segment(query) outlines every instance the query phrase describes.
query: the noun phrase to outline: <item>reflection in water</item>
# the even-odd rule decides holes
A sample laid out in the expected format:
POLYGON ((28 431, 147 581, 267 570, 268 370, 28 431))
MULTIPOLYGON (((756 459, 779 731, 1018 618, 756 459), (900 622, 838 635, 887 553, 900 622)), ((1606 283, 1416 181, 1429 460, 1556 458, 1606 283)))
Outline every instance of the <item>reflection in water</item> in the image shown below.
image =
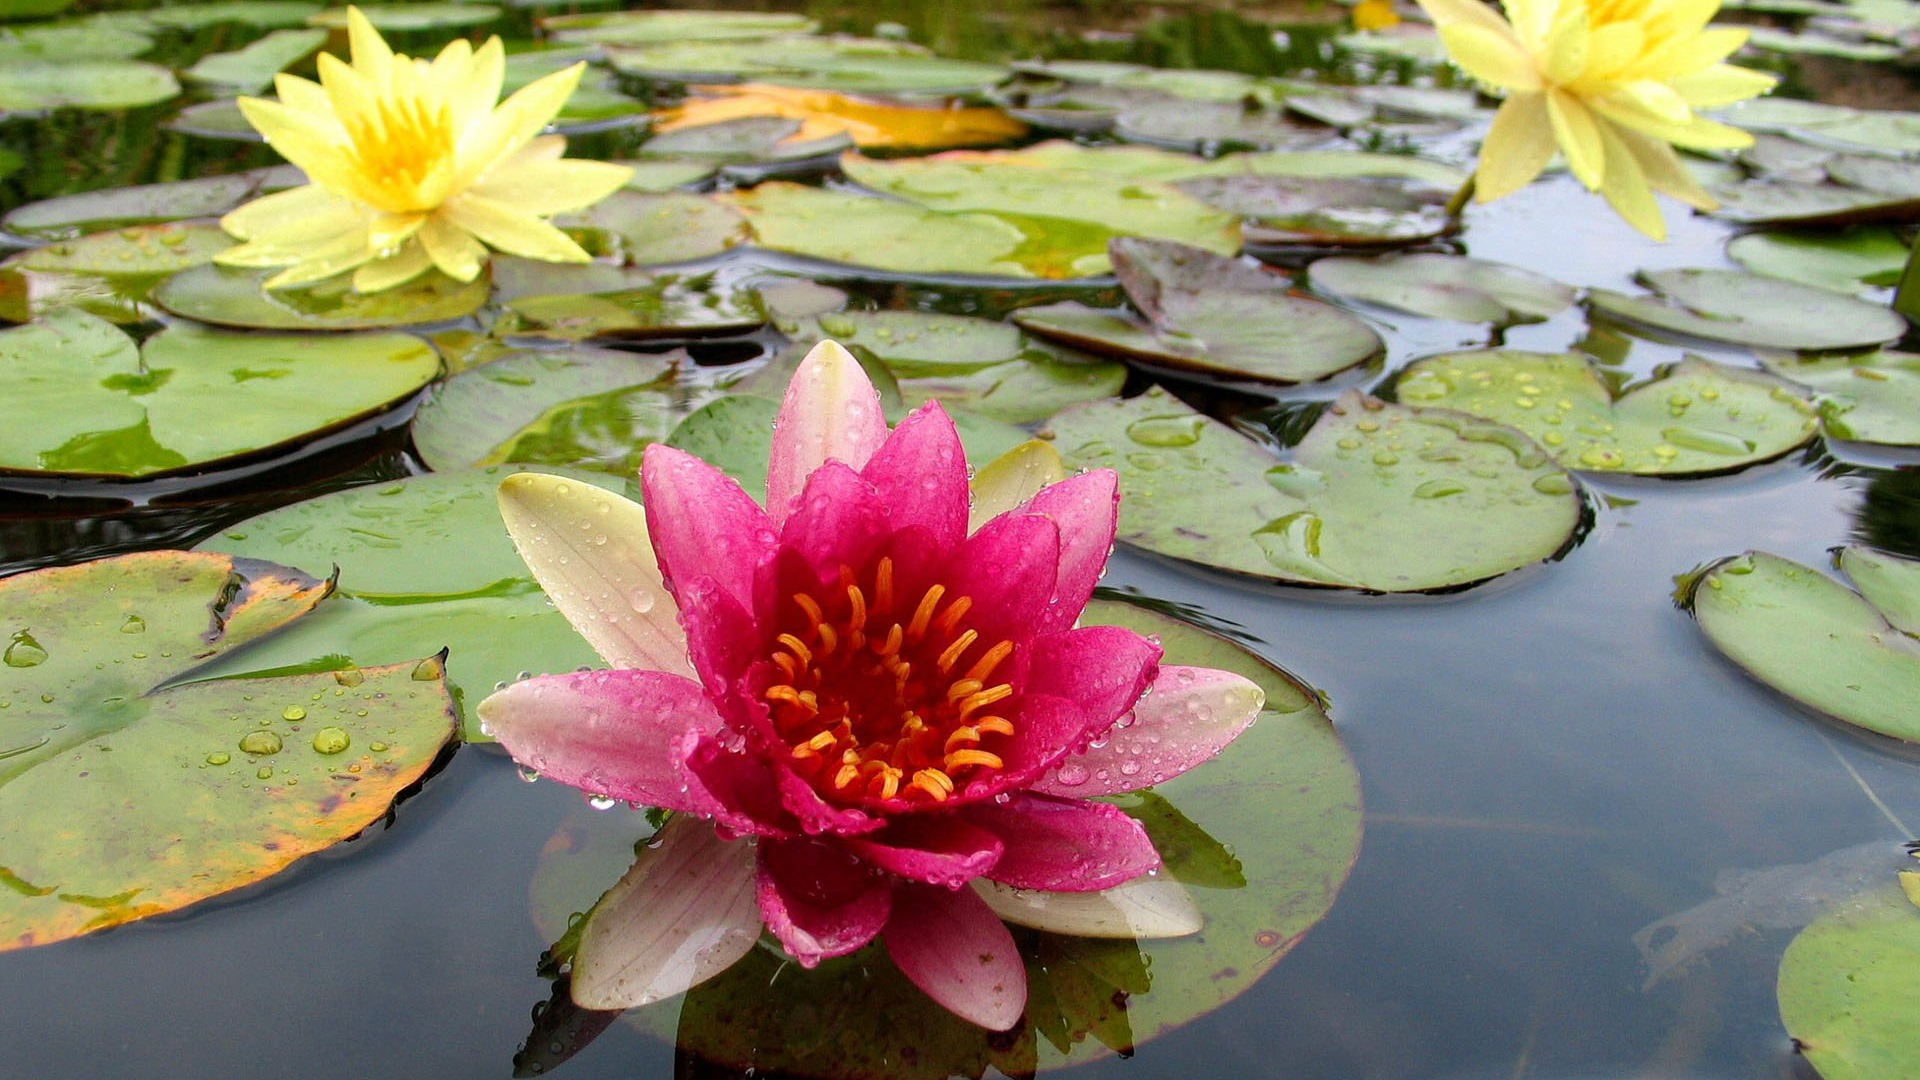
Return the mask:
POLYGON ((1852 535, 1856 541, 1908 558, 1920 558, 1920 466, 1908 465, 1886 470, 1857 468, 1849 470, 1867 477, 1863 498, 1857 514, 1852 535))

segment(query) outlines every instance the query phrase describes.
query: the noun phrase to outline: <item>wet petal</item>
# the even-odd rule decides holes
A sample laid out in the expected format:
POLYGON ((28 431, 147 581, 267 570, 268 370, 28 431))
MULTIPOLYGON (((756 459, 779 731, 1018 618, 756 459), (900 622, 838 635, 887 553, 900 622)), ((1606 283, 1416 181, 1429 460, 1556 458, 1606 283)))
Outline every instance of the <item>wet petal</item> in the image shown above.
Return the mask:
POLYGON ((955 545, 966 536, 970 494, 965 453, 953 422, 937 402, 929 402, 909 415, 885 440, 861 470, 861 476, 873 486, 895 529, 917 526, 925 528, 942 548, 955 545))
POLYGON ((467 233, 451 223, 437 211, 429 216, 420 233, 423 245, 435 264, 448 276, 463 282, 470 282, 476 278, 488 260, 485 247, 467 233))
POLYGON ((401 285, 413 280, 434 267, 432 261, 421 244, 410 242, 405 245, 397 255, 364 264, 354 274, 353 287, 356 292, 367 294, 378 292, 401 285))
POLYGON ((789 954, 804 967, 813 967, 826 958, 845 955, 865 946, 888 924, 894 885, 885 876, 876 874, 837 843, 809 838, 794 840, 763 840, 759 846, 757 886, 758 902, 767 924, 789 954))
POLYGON ((1039 619, 1056 590, 1060 553, 1060 531, 1052 518, 1037 514, 1017 513, 996 518, 964 542, 953 557, 954 570, 948 582, 951 596, 970 596, 973 601, 969 621, 986 641, 1011 640, 1021 644, 1037 631, 1039 619))
POLYGON ((1030 649, 1026 689, 1075 701, 1084 711, 1091 726, 1088 738, 1101 733, 1131 710, 1153 678, 1163 649, 1136 632, 1121 627, 1088 626, 1036 639, 1030 649))
POLYGON ((447 200, 440 208, 437 215, 499 251, 546 261, 584 263, 591 261, 591 256, 561 230, 516 206, 468 191, 447 200))
POLYGON ((852 469, 839 461, 830 461, 813 472, 801 494, 792 501, 781 535, 781 548, 800 554, 821 580, 832 580, 840 566, 864 567, 892 531, 889 509, 873 486, 852 469))
POLYGON ((1112 470, 1098 468, 1044 488, 1025 509, 1026 513, 1041 515, 1054 521, 1059 530, 1060 545, 1056 579, 1048 602, 1035 624, 1038 630, 1063 630, 1072 626, 1081 614, 1106 566, 1117 530, 1119 495, 1117 476, 1112 470))
POLYGON ((1005 804, 990 801, 972 805, 965 812, 970 822, 1000 837, 1005 851, 990 874, 991 879, 1013 887, 1062 891, 1094 891, 1110 888, 1158 869, 1162 862, 1142 825, 1111 804, 1022 793, 1005 804))
POLYGON ((506 687, 482 701, 477 711, 483 725, 518 762, 546 777, 590 793, 667 809, 712 813, 715 805, 702 788, 690 785, 685 760, 700 737, 720 731, 724 725, 698 684, 684 677, 653 671, 599 670, 535 677, 506 687))
POLYGON ((828 460, 838 460, 855 469, 863 468, 888 435, 878 395, 857 361, 839 344, 824 340, 807 354, 789 384, 774 429, 767 488, 767 511, 776 525, 784 523, 792 501, 803 490, 808 476, 828 460))
POLYGON ((753 848, 744 842, 720 840, 711 824, 688 816, 671 820, 622 878, 597 904, 583 930, 572 969, 571 993, 576 1004, 589 1009, 609 1010, 636 1007, 679 994, 723 971, 751 951, 761 935, 762 922, 754 888, 755 862, 753 848))
POLYGON ((881 832, 846 841, 848 848, 868 863, 898 877, 954 889, 988 872, 999 859, 1004 846, 994 834, 970 824, 952 813, 922 813, 895 816, 881 832))
POLYGON ((1187 888, 1165 874, 1137 878, 1111 889, 1091 892, 1055 892, 1017 889, 985 879, 974 881, 973 888, 1003 921, 1051 932, 1087 937, 1139 939, 1174 938, 1199 932, 1205 921, 1187 888))
POLYGON ((765 512, 732 479, 702 459, 656 442, 645 448, 641 473, 645 507, 657 559, 667 584, 704 576, 714 578, 744 609, 753 610, 753 587, 758 568, 771 559, 778 541, 765 512))
POLYGON ((1164 782, 1214 757, 1250 725, 1264 704, 1264 693, 1243 676, 1208 668, 1161 666, 1149 691, 1135 707, 1128 722, 1107 732, 1102 747, 1091 746, 1070 755, 1031 788, 1035 791, 1079 798, 1113 794, 1164 782))
POLYGON ((893 911, 883 934, 889 954, 905 976, 943 1007, 970 1022, 996 1032, 1014 1027, 1023 1014, 1027 994, 1026 971, 1011 935, 984 900, 970 890, 953 891, 931 886, 904 885, 898 888, 893 911))
POLYGON ((623 497, 577 480, 535 473, 520 473, 504 479, 499 490, 500 511, 516 548, 553 603, 605 661, 617 668, 651 669, 690 676, 695 672, 687 657, 687 637, 680 625, 676 603, 665 587, 654 553, 644 509, 623 497))

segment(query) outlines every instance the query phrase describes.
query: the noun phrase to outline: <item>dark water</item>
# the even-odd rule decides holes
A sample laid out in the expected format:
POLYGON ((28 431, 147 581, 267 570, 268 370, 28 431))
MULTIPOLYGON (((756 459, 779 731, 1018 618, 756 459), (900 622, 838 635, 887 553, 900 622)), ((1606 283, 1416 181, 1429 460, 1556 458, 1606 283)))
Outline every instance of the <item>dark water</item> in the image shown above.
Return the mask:
MULTIPOLYGON (((1862 787, 1904 822, 1920 827, 1920 760, 1889 742, 1844 732, 1786 702, 1721 661, 1671 600, 1673 577, 1705 561, 1756 547, 1819 566, 1828 547, 1857 540, 1920 556, 1920 459, 1821 448, 1729 477, 1679 482, 1588 480, 1595 525, 1566 558, 1457 595, 1412 600, 1360 599, 1247 585, 1121 552, 1105 584, 1192 605, 1253 635, 1260 651, 1324 691, 1363 780, 1368 824, 1362 855, 1329 917, 1251 991, 1214 1015, 1074 1074, 1092 1080, 1259 1076, 1302 1078, 1805 1077, 1776 1016, 1773 980, 1790 928, 1742 933, 1652 990, 1630 935, 1642 926, 1709 899, 1721 870, 1806 862, 1856 844, 1908 840, 1862 787)), ((531 918, 528 884, 557 823, 581 816, 579 794, 552 784, 522 784, 504 756, 467 749, 401 807, 394 823, 233 898, 51 947, 0 954, 0 1077, 504 1077, 548 986, 533 970, 546 940, 531 918)), ((396 436, 376 433, 265 477, 236 476, 226 495, 91 519, 32 495, 0 501, 0 539, 10 560, 67 561, 132 547, 184 544, 281 499, 407 471, 396 436)), ((1653 248, 1562 177, 1469 218, 1469 252, 1542 270, 1572 284, 1622 287, 1635 268, 1722 265, 1720 225, 1680 218, 1672 245, 1653 248)), ((577 1079, 715 1075, 626 1024, 616 1024, 560 1072, 577 1079)), ((1407 318, 1395 323, 1388 371, 1423 353, 1484 343, 1476 329, 1407 318)), ((1578 311, 1509 336, 1516 347, 1562 350, 1587 335, 1578 311)), ((1634 340, 1622 366, 1639 374, 1681 356, 1678 347, 1634 340)))

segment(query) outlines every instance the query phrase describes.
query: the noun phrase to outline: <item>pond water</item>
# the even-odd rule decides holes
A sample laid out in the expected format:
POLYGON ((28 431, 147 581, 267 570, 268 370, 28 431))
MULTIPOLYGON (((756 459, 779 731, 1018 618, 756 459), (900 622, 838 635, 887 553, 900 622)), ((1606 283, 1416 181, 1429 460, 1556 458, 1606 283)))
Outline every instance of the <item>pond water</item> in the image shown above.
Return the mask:
MULTIPOLYGON (((1812 450, 1728 476, 1667 482, 1582 476, 1593 521, 1565 557, 1462 592, 1397 599, 1255 585, 1121 549, 1104 585, 1189 606, 1322 692, 1361 777, 1366 813, 1363 849, 1329 914, 1270 973, 1216 1013, 1075 1072, 1088 1080, 1226 1076, 1416 1078, 1808 1077, 1779 1022, 1774 977, 1794 925, 1689 924, 1680 934, 1692 961, 1651 985, 1635 931, 1712 899, 1724 871, 1800 864, 1864 844, 1896 845, 1920 826, 1920 754, 1819 718, 1755 682, 1719 656, 1673 600, 1676 574, 1751 548, 1822 566, 1829 548, 1853 541, 1920 558, 1920 460, 1907 453, 1814 443, 1812 450)), ((587 810, 574 789, 526 782, 495 747, 464 747, 382 827, 237 894, 59 945, 0 953, 0 1073, 25 1077, 471 1077, 507 1075, 550 984, 534 970, 551 928, 533 916, 530 886, 559 827, 632 838, 646 829, 637 813, 587 810)), ((25 480, 0 493, 0 572, 193 542, 276 504, 420 471, 402 427, 373 422, 286 458, 238 470, 213 491, 174 480, 119 487, 25 480)), ((1651 245, 1563 175, 1469 215, 1464 252, 1541 271, 1571 285, 1627 289, 1637 269, 1725 265, 1726 225, 1669 211, 1672 242, 1651 245)), ((1163 43, 1209 43, 1218 15, 1151 16, 1106 5, 1030 12, 933 2, 837 8, 853 29, 892 19, 944 52, 971 56, 1062 41, 1045 27, 1139 27, 1161 62, 1234 66, 1230 49, 1193 53, 1163 43)), ((696 1061, 635 1025, 616 1023, 561 1068, 572 1078, 753 1075, 696 1061)), ((1692 351, 1746 364, 1743 350, 1625 338, 1595 341, 1580 309, 1507 333, 1508 346, 1551 351, 1604 345, 1636 377, 1692 351)), ((1486 328, 1369 310, 1388 343, 1385 372, 1432 352, 1485 345, 1486 328)), ((1285 427, 1288 411, 1186 385, 1196 401, 1285 427)), ((1287 402, 1326 401, 1337 385, 1286 392, 1287 402)), ((1336 383, 1374 385, 1379 372, 1336 383)))

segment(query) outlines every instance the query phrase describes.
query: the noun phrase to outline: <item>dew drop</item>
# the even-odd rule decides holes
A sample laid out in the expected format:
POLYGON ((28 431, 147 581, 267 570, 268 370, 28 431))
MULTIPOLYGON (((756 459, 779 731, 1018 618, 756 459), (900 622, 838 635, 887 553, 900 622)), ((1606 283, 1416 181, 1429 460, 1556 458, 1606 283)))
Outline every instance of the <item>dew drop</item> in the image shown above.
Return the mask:
POLYGON ((146 626, 144 619, 137 615, 130 614, 120 628, 121 633, 132 634, 144 633, 146 626))
POLYGON ((1056 777, 1058 783, 1064 786, 1074 787, 1085 783, 1090 777, 1090 773, 1084 766, 1077 763, 1069 763, 1062 766, 1059 770, 1056 777))
POLYGON ((342 728, 330 726, 321 729, 315 733, 312 742, 313 749, 320 754, 331 755, 340 753, 349 748, 351 742, 349 734, 342 728))
POLYGON ((268 780, 272 778, 274 771, 271 766, 262 766, 256 770, 256 778, 260 780, 268 780))
POLYGON ((281 713, 282 718, 288 721, 297 721, 305 719, 307 715, 306 711, 303 707, 296 705, 289 705, 281 713))
POLYGON ((630 593, 628 599, 629 605, 635 613, 645 614, 651 611, 658 602, 654 590, 645 586, 633 588, 630 593))
POLYGON ((1137 443, 1155 447, 1181 447, 1194 445, 1200 440, 1205 419, 1197 416, 1175 416, 1171 417, 1149 417, 1134 422, 1127 427, 1127 435, 1137 443))
POLYGON ((207 755, 205 760, 208 765, 217 766, 222 766, 231 762, 231 755, 223 751, 215 751, 207 755))
POLYGON ((540 775, 538 771, 521 765, 518 770, 518 774, 521 780, 530 783, 537 781, 540 775))
POLYGON ((15 633, 0 658, 8 667, 23 668, 36 666, 44 662, 48 657, 47 651, 24 629, 15 633))
POLYGON ((270 731, 258 730, 250 732, 239 740, 239 749, 244 753, 252 755, 272 755, 282 751, 283 742, 280 736, 270 731))
POLYGON ((618 800, 606 795, 590 795, 587 801, 591 808, 598 811, 605 811, 611 809, 618 804, 618 800))

